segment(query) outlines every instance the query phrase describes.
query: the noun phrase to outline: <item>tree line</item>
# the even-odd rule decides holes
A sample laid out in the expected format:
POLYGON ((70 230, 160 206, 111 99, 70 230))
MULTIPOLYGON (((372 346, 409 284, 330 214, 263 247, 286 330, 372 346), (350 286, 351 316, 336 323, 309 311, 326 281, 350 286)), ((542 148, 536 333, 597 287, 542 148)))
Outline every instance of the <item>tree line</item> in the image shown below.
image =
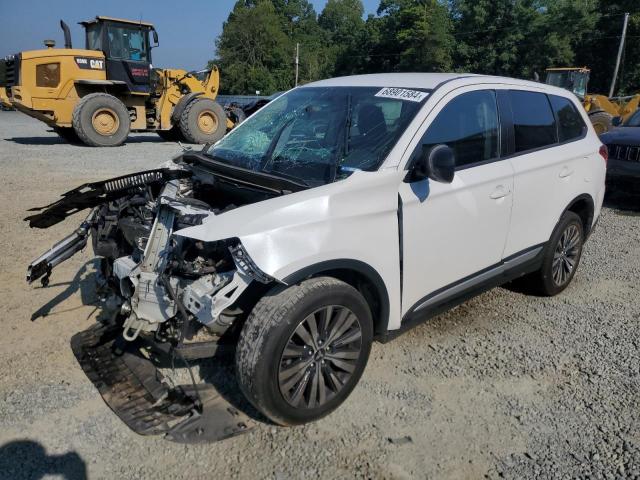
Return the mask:
POLYGON ((216 58, 211 61, 221 68, 222 92, 232 94, 269 94, 294 87, 294 50, 299 43, 299 82, 304 83, 327 77, 365 73, 394 72, 438 72, 451 71, 501 75, 531 79, 537 74, 543 79, 547 67, 584 66, 591 68, 590 92, 607 94, 612 77, 625 12, 631 13, 623 61, 616 93, 622 95, 640 92, 640 11, 636 0, 381 0, 375 15, 364 16, 362 0, 328 0, 322 11, 316 12, 309 0, 238 0, 223 26, 222 32, 216 42, 216 58))

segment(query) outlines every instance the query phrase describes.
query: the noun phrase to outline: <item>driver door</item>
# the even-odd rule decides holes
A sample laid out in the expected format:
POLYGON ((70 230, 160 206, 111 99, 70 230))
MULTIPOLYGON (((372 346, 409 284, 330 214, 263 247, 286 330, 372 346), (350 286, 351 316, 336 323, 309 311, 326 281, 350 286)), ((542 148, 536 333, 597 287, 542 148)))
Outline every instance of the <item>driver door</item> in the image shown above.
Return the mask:
POLYGON ((508 159, 500 159, 500 128, 496 92, 492 90, 467 90, 462 93, 451 94, 443 99, 429 115, 426 129, 411 158, 436 145, 445 144, 452 148, 456 157, 456 171, 452 184, 441 183, 428 179, 411 183, 402 183, 400 189, 403 262, 402 285, 402 305, 403 323, 427 310, 442 305, 475 282, 481 282, 490 276, 492 267, 501 262, 509 227, 513 195, 513 170, 508 159))

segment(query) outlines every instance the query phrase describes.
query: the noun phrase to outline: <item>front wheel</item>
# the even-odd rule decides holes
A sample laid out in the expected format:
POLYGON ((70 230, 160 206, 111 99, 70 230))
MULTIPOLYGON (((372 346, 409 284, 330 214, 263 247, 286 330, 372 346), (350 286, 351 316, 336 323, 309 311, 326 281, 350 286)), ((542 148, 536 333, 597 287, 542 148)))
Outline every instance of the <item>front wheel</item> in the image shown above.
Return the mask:
POLYGON ((214 143, 221 139, 226 132, 226 115, 222 106, 213 100, 206 98, 197 98, 189 103, 181 115, 179 125, 180 131, 187 142, 197 144, 214 143))
POLYGON ((236 354, 236 372, 241 389, 252 404, 272 421, 282 425, 295 425, 317 420, 334 410, 348 397, 362 375, 369 356, 373 334, 371 312, 365 300, 357 290, 345 283, 330 277, 308 279, 292 287, 277 286, 262 298, 253 310, 242 330, 236 354))

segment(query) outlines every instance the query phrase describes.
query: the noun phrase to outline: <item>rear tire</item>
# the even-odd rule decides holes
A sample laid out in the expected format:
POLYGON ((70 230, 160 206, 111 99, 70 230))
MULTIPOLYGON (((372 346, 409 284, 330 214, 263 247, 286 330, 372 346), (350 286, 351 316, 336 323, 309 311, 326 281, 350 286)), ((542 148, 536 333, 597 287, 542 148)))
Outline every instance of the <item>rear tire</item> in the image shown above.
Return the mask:
POLYGON ((279 425, 295 425, 317 420, 337 408, 349 395, 362 375, 369 356, 373 334, 372 318, 368 304, 357 290, 342 281, 328 277, 320 277, 306 280, 290 287, 276 286, 257 303, 242 329, 236 352, 236 373, 241 389, 249 401, 268 418, 279 425))
POLYGON ((103 93, 93 93, 82 98, 75 107, 72 120, 73 127, 80 140, 87 145, 101 147, 111 147, 118 146, 124 143, 130 131, 130 120, 129 113, 125 105, 118 99, 111 95, 103 93))
POLYGON ((197 98, 188 104, 180 117, 179 127, 182 134, 187 142, 197 144, 214 143, 221 139, 226 133, 226 116, 223 107, 213 100, 206 98, 197 98))
POLYGON ((229 110, 231 120, 234 122, 234 127, 238 126, 239 125, 245 120, 246 120, 247 116, 243 109, 239 107, 231 107, 229 110))
POLYGON ((579 265, 584 241, 584 227, 581 219, 576 213, 569 211, 564 213, 554 230, 543 254, 542 266, 539 270, 523 278, 525 289, 531 292, 545 296, 554 296, 562 292, 571 282, 579 265))

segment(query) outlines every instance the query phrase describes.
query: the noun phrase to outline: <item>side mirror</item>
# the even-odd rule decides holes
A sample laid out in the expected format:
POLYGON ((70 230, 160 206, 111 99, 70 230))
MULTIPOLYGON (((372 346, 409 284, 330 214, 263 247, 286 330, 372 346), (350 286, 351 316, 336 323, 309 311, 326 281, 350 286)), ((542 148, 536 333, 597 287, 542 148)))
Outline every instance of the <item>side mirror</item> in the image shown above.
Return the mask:
POLYGON ((444 183, 452 183, 455 172, 455 155, 453 150, 445 144, 440 144, 429 148, 423 145, 422 153, 413 166, 407 177, 407 181, 412 182, 419 181, 427 178, 444 183))
POLYGON ((159 40, 157 31, 154 28, 152 31, 153 40, 154 44, 150 47, 153 48, 158 47, 159 45, 159 40))
POLYGON ((612 119, 612 124, 615 128, 616 127, 620 126, 623 122, 623 118, 621 116, 617 116, 612 119))

